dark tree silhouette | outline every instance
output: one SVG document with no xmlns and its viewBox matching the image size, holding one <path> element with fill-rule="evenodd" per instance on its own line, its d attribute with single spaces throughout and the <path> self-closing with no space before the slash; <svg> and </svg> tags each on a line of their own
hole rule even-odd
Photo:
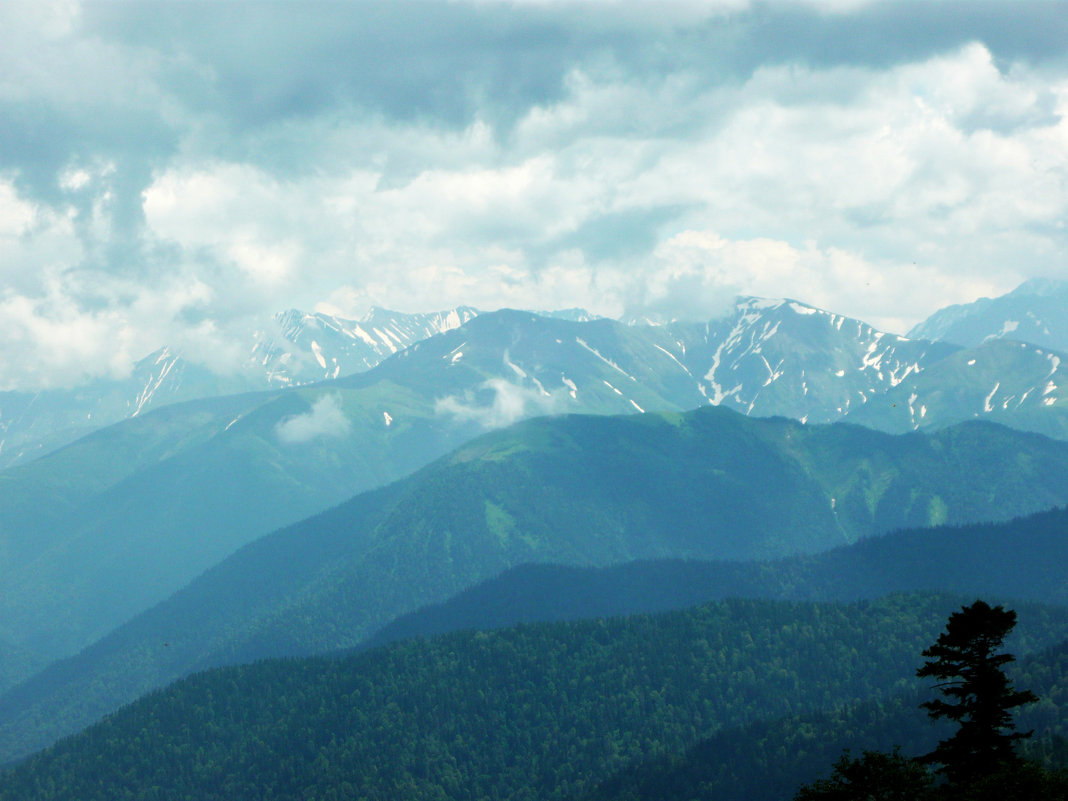
<svg viewBox="0 0 1068 801">
<path fill-rule="evenodd" d="M 978 600 L 950 616 L 946 629 L 934 644 L 922 653 L 928 660 L 917 672 L 918 677 L 934 677 L 940 681 L 936 686 L 944 697 L 921 704 L 933 719 L 946 718 L 958 724 L 958 730 L 922 759 L 940 765 L 938 769 L 952 784 L 965 784 L 1019 762 L 1013 744 L 1031 733 L 1017 733 L 1010 713 L 1014 708 L 1036 701 L 1037 697 L 1029 691 L 1016 692 L 1002 668 L 1015 659 L 1012 655 L 996 653 L 1016 622 L 1016 612 Z"/>
<path fill-rule="evenodd" d="M 841 755 L 830 778 L 818 780 L 809 785 L 801 786 L 793 801 L 916 801 L 927 797 L 931 791 L 932 777 L 927 768 L 915 761 L 901 755 L 896 747 L 892 753 L 865 751 L 860 759 L 851 759 L 848 750 Z"/>
</svg>

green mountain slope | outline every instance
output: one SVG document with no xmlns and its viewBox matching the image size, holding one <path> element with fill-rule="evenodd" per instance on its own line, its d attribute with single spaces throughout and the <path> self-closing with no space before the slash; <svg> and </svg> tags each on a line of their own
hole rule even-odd
<svg viewBox="0 0 1068 801">
<path fill-rule="evenodd" d="M 42 746 L 158 685 L 195 669 L 277 655 L 306 654 L 355 645 L 397 616 L 441 600 L 516 565 L 535 562 L 601 566 L 643 558 L 750 559 L 819 551 L 905 526 L 1012 516 L 1068 500 L 1068 445 L 982 423 L 926 435 L 891 436 L 852 426 L 804 426 L 788 420 L 747 418 L 723 409 L 709 408 L 685 414 L 614 417 L 574 416 L 533 420 L 478 439 L 413 476 L 248 545 L 171 598 L 0 701 L 0 740 L 21 753 Z"/>
<path fill-rule="evenodd" d="M 650 364 L 670 362 L 678 376 L 686 374 L 652 343 L 615 322 L 580 323 L 515 312 L 500 312 L 479 317 L 417 350 L 406 351 L 365 375 L 289 391 L 209 399 L 165 408 L 105 429 L 32 463 L 0 473 L 0 635 L 54 658 L 74 651 L 163 598 L 248 541 L 408 474 L 480 433 L 532 415 L 563 411 L 622 413 L 644 408 L 677 409 L 701 403 L 700 392 L 687 380 L 663 377 Z M 535 368 L 555 374 L 555 385 L 539 388 L 531 378 Z M 643 380 L 620 378 L 626 369 Z"/>
<path fill-rule="evenodd" d="M 382 628 L 367 642 L 372 646 L 418 636 L 427 637 L 462 629 L 491 629 L 527 622 L 577 619 L 679 609 L 715 599 L 738 597 L 797 600 L 846 601 L 877 598 L 891 593 L 927 591 L 979 597 L 1008 598 L 1068 606 L 1068 509 L 1058 509 L 1003 523 L 907 530 L 871 538 L 821 554 L 764 562 L 641 561 L 601 568 L 538 564 L 520 565 L 446 600 L 402 616 Z"/>
<path fill-rule="evenodd" d="M 519 627 L 491 633 L 462 633 L 431 641 L 415 641 L 345 658 L 270 662 L 200 674 L 143 699 L 76 738 L 64 742 L 0 778 L 0 798 L 183 798 L 297 798 L 316 797 L 413 798 L 568 797 L 635 760 L 677 751 L 701 737 L 758 717 L 777 717 L 889 694 L 908 686 L 917 652 L 935 635 L 954 602 L 948 598 L 897 598 L 845 607 L 730 601 L 658 616 Z M 1036 649 L 1068 635 L 1068 611 L 1027 614 L 1019 642 Z"/>
</svg>

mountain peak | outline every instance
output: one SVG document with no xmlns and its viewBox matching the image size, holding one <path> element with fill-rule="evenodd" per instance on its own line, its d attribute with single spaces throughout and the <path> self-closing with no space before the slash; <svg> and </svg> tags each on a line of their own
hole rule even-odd
<svg viewBox="0 0 1068 801">
<path fill-rule="evenodd" d="M 1031 278 L 1024 282 L 1005 297 L 1049 297 L 1059 295 L 1068 294 L 1068 282 L 1050 278 Z"/>
<path fill-rule="evenodd" d="M 1004 338 L 1028 342 L 1035 345 L 1063 352 L 1068 350 L 1068 283 L 1048 278 L 1035 278 L 1025 282 L 1008 294 L 994 298 L 980 298 L 972 303 L 950 306 L 936 312 L 909 332 L 909 336 L 949 342 L 966 347 L 975 347 L 988 340 Z"/>
</svg>

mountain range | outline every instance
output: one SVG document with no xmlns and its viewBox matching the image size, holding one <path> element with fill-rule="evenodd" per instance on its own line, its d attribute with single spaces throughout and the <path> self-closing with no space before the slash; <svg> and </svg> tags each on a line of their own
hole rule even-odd
<svg viewBox="0 0 1068 801">
<path fill-rule="evenodd" d="M 682 410 L 716 404 L 754 416 L 782 415 L 810 422 L 844 419 L 895 432 L 935 428 L 980 417 L 1062 438 L 1068 435 L 1068 415 L 1059 400 L 1060 355 L 1032 346 L 996 339 L 972 349 L 892 336 L 853 320 L 792 301 L 771 301 L 741 298 L 731 315 L 708 324 L 628 325 L 571 311 L 554 318 L 509 310 L 478 315 L 472 310 L 350 325 L 318 315 L 282 315 L 284 339 L 314 353 L 302 360 L 265 346 L 265 360 L 279 376 L 287 363 L 286 382 L 322 374 L 299 372 L 298 363 L 331 373 L 379 357 L 364 338 L 392 347 L 440 328 L 450 329 L 400 350 L 370 370 L 307 385 L 250 394 L 214 396 L 146 411 L 36 460 L 0 471 L 0 635 L 23 651 L 22 672 L 75 651 L 167 595 L 247 542 L 417 469 L 480 433 L 534 415 L 573 412 L 611 414 Z"/>
<path fill-rule="evenodd" d="M 56 389 L 33 392 L 0 391 L 0 469 L 27 462 L 98 429 L 168 404 L 229 394 L 302 385 L 368 369 L 411 344 L 463 324 L 478 313 L 467 306 L 440 312 L 413 315 L 374 308 L 357 321 L 327 314 L 289 310 L 275 315 L 265 330 L 252 332 L 242 348 L 248 355 L 244 363 L 231 372 L 222 373 L 189 360 L 167 346 L 139 360 L 128 377 L 121 379 L 99 379 L 71 389 Z"/>
<path fill-rule="evenodd" d="M 904 527 L 1000 520 L 1068 502 L 1068 444 L 978 421 L 934 433 L 893 436 L 846 424 L 806 425 L 780 418 L 749 418 L 722 408 L 708 407 L 682 414 L 611 416 L 572 415 L 537 418 L 478 438 L 413 475 L 250 543 L 160 604 L 118 628 L 80 654 L 0 697 L 0 742 L 31 748 L 74 730 L 140 694 L 193 670 L 273 656 L 303 655 L 355 646 L 399 615 L 445 599 L 508 568 L 531 563 L 604 566 L 632 560 L 669 558 L 751 560 L 820 552 Z M 768 583 L 800 587 L 801 577 L 784 573 Z M 78 570 L 92 571 L 87 552 Z M 859 573 L 853 566 L 838 581 Z"/>
<path fill-rule="evenodd" d="M 1068 352 L 1068 282 L 1045 279 L 1031 279 L 1008 294 L 994 298 L 982 298 L 972 303 L 950 306 L 940 310 L 908 332 L 910 338 L 947 341 L 965 347 L 974 347 L 994 339 L 1008 339 L 1030 343 L 1044 349 L 1062 352 Z"/>
<path fill-rule="evenodd" d="M 862 322 L 793 301 L 741 297 L 728 314 L 702 323 L 632 324 L 675 357 L 704 398 L 755 415 L 781 414 L 818 423 L 838 419 L 920 373 L 960 347 L 977 348 L 996 339 L 1020 340 L 1057 355 L 1068 350 L 1068 284 L 1046 280 L 1029 282 L 1005 296 L 941 310 L 909 332 L 908 339 L 876 330 Z M 431 336 L 459 327 L 475 317 L 479 310 L 463 306 L 443 312 L 412 314 L 373 308 L 359 320 L 292 309 L 275 315 L 268 325 L 234 346 L 248 354 L 242 369 L 223 374 L 188 360 L 170 348 L 163 348 L 137 362 L 131 375 L 123 380 L 103 379 L 70 389 L 0 393 L 0 469 L 28 461 L 102 427 L 166 404 L 233 393 L 305 385 L 371 369 L 387 357 Z M 956 421 L 989 412 L 984 402 L 941 412 Z M 570 321 L 591 321 L 597 318 L 580 309 L 540 314 Z M 919 393 L 913 409 L 934 408 L 930 397 Z M 650 329 L 667 327 L 670 343 Z M 911 424 L 926 425 L 925 416 L 917 411 Z M 984 400 L 998 380 L 979 396 Z"/>
<path fill-rule="evenodd" d="M 838 602 L 880 598 L 892 594 L 926 592 L 1028 601 L 1068 607 L 1068 569 L 1068 509 L 1061 508 L 1005 522 L 900 530 L 817 554 L 765 561 L 640 560 L 607 567 L 581 567 L 552 564 L 524 564 L 471 587 L 445 600 L 402 615 L 379 630 L 364 645 L 372 647 L 415 637 L 427 638 L 464 629 L 488 630 L 524 623 L 629 615 L 681 609 L 711 600 L 750 598 Z"/>
<path fill-rule="evenodd" d="M 716 559 L 715 580 L 751 595 L 837 599 L 865 594 L 861 588 L 970 590 L 974 583 L 919 585 L 881 579 L 848 560 L 840 565 L 854 590 L 812 567 L 824 552 L 863 554 L 906 572 L 898 546 L 876 557 L 873 537 L 905 527 L 988 523 L 1068 503 L 1068 406 L 1061 400 L 1058 308 L 1068 313 L 1068 290 L 1050 283 L 1026 285 L 1008 296 L 939 312 L 905 338 L 796 301 L 740 298 L 728 315 L 703 323 L 625 324 L 573 310 L 548 314 L 463 308 L 424 316 L 375 311 L 360 321 L 290 310 L 249 341 L 246 371 L 222 377 L 164 348 L 139 364 L 132 378 L 46 393 L 0 393 L 0 761 L 22 755 L 189 671 L 276 655 L 302 655 L 360 645 L 391 621 L 524 565 L 610 566 L 636 559 Z M 990 585 L 1027 598 L 1018 575 L 1040 576 L 1031 546 L 1025 558 L 998 551 L 1016 581 Z M 926 550 L 927 533 L 910 546 L 933 560 L 947 558 Z"/>
<path fill-rule="evenodd" d="M 915 394 L 907 424 L 916 427 L 929 425 L 923 409 L 934 411 L 939 404 L 929 385 L 943 383 L 941 360 L 961 347 L 980 349 L 967 359 L 991 360 L 981 347 L 997 339 L 1023 340 L 1057 357 L 1068 348 L 1068 335 L 1061 320 L 1068 318 L 1068 290 L 1064 283 L 1031 281 L 1005 296 L 941 310 L 910 331 L 908 339 L 876 330 L 862 322 L 793 301 L 741 297 L 728 314 L 702 323 L 673 322 L 661 327 L 638 322 L 630 326 L 672 357 L 704 400 L 762 416 L 779 414 L 824 423 L 860 411 L 866 424 L 899 430 L 905 417 L 890 412 L 884 425 L 880 413 L 863 409 L 868 402 L 890 392 L 890 410 Z M 292 309 L 275 316 L 264 330 L 253 332 L 242 347 L 249 355 L 240 369 L 223 374 L 193 362 L 167 347 L 141 359 L 127 379 L 102 379 L 70 389 L 0 393 L 0 468 L 25 463 L 97 429 L 171 403 L 265 389 L 301 386 L 368 370 L 410 345 L 462 325 L 480 313 L 469 306 L 440 312 L 413 315 L 374 308 L 359 320 Z M 992 357 L 1009 375 L 974 388 L 975 399 L 956 398 L 937 415 L 953 422 L 989 413 L 987 398 L 1006 379 L 1030 384 L 1014 394 L 1001 390 L 1002 399 L 1029 397 L 1033 406 L 1051 399 L 1035 366 Z M 1064 422 L 1024 412 L 1022 426 L 1065 436 Z M 588 323 L 597 318 L 582 310 L 574 309 L 540 315 Z M 919 387 L 911 387 L 925 371 L 933 377 Z M 907 381 L 911 391 L 897 389 Z"/>
<path fill-rule="evenodd" d="M 676 374 L 661 376 L 650 364 L 668 357 L 637 333 L 612 321 L 574 322 L 516 312 L 497 312 L 396 354 L 372 371 L 306 387 L 212 398 L 171 405 L 98 431 L 49 455 L 0 472 L 0 636 L 36 649 L 49 659 L 76 650 L 171 592 L 243 544 L 367 490 L 404 476 L 484 431 L 529 416 L 558 411 L 582 411 L 603 414 L 635 412 L 635 405 L 674 409 L 699 403 L 699 392 Z M 555 384 L 538 386 L 538 374 L 555 377 Z"/>
</svg>

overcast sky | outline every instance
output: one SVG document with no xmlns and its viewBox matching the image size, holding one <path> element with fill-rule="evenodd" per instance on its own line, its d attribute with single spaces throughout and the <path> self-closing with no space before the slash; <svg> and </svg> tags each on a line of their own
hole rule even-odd
<svg viewBox="0 0 1068 801">
<path fill-rule="evenodd" d="M 1005 292 L 1031 276 L 1068 278 L 1068 2 L 592 2 L 100 2 L 7 0 L 0 5 L 0 389 L 39 387 L 128 371 L 133 361 L 167 343 L 217 367 L 247 356 L 240 333 L 274 312 L 294 307 L 358 316 L 372 304 L 409 312 L 463 305 L 545 309 L 581 306 L 597 313 L 707 319 L 721 312 L 736 293 L 796 298 L 900 333 L 941 306 Z"/>
</svg>

